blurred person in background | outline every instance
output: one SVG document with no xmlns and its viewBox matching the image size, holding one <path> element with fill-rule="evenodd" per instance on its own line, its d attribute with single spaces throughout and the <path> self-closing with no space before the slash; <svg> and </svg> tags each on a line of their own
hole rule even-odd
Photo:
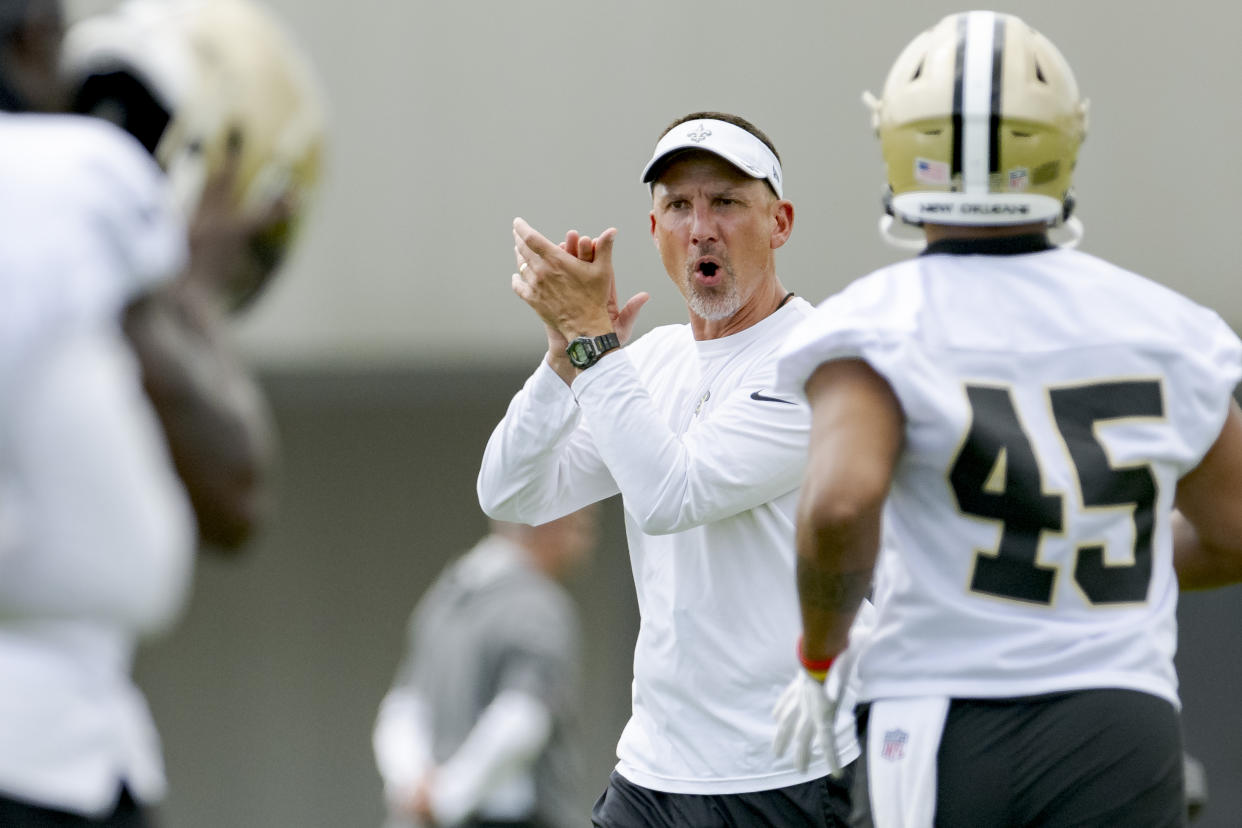
<svg viewBox="0 0 1242 828">
<path fill-rule="evenodd" d="M 563 583 L 582 564 L 597 541 L 597 506 L 591 506 L 538 527 L 493 521 L 489 535 L 446 568 L 420 600 L 410 619 L 407 650 L 392 687 L 381 704 L 373 736 L 376 762 L 384 782 L 389 825 L 466 826 L 473 828 L 571 828 L 585 824 L 586 812 L 576 806 L 579 628 L 578 613 Z"/>
<path fill-rule="evenodd" d="M 262 513 L 252 507 L 260 488 L 232 477 L 238 463 L 257 468 L 267 461 L 255 435 L 250 400 L 240 409 L 216 378 L 242 369 L 192 324 L 193 302 L 178 302 L 157 315 L 138 311 L 174 293 L 178 282 L 231 283 L 257 241 L 288 222 L 288 209 L 274 202 L 254 211 L 239 210 L 234 188 L 245 178 L 245 124 L 227 124 L 217 156 L 201 169 L 199 193 L 192 205 L 179 197 L 174 180 L 131 135 L 101 120 L 56 113 L 72 98 L 60 72 L 63 22 L 54 0 L 0 0 L 0 186 L 4 189 L 0 282 L 0 826 L 146 826 L 165 786 L 158 737 L 144 700 L 129 676 L 138 640 L 166 630 L 181 612 L 199 544 L 235 549 L 249 536 Z M 190 425 L 195 404 L 244 422 L 225 434 Z M 222 422 L 215 412 L 201 422 Z"/>
</svg>

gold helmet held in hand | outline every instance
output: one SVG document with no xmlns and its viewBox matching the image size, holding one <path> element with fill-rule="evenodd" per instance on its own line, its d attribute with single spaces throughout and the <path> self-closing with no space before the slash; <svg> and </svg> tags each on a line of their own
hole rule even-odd
<svg viewBox="0 0 1242 828">
<path fill-rule="evenodd" d="M 320 176 L 324 141 L 324 114 L 320 89 L 307 59 L 279 20 L 266 8 L 251 0 L 128 0 L 113 11 L 78 21 L 66 34 L 63 61 L 77 111 L 102 116 L 118 123 L 146 145 L 167 173 L 188 217 L 194 215 L 206 182 L 223 167 L 232 146 L 238 153 L 235 200 L 239 209 L 258 213 L 282 199 L 288 206 L 288 219 L 275 225 L 256 242 L 256 253 L 270 274 L 284 260 Z M 260 286 L 250 285 L 245 296 L 232 297 L 234 306 L 247 303 Z"/>
</svg>

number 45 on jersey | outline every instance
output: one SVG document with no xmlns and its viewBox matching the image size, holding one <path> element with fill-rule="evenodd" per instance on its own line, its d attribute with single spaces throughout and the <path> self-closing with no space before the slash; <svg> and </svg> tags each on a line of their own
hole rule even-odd
<svg viewBox="0 0 1242 828">
<path fill-rule="evenodd" d="M 970 590 L 1036 604 L 1051 605 L 1057 569 L 1036 563 L 1042 533 L 1063 531 L 1063 496 L 1044 492 L 1042 469 L 1007 387 L 968 385 L 966 390 L 972 416 L 971 427 L 950 470 L 949 480 L 961 512 L 1003 524 L 999 546 L 993 553 L 977 551 Z M 1078 547 L 1073 578 L 1093 605 L 1144 602 L 1151 577 L 1151 547 L 1157 486 L 1150 464 L 1114 468 L 1095 433 L 1096 422 L 1120 419 L 1164 419 L 1160 382 L 1156 380 L 1131 380 L 1053 388 L 1048 391 L 1054 422 L 1067 448 L 1085 507 L 1130 507 L 1134 526 L 1132 564 L 1105 564 L 1105 548 L 1098 543 Z"/>
</svg>

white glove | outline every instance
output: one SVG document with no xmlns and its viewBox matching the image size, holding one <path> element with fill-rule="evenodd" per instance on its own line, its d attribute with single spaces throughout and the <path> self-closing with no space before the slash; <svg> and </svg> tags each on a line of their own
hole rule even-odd
<svg viewBox="0 0 1242 828">
<path fill-rule="evenodd" d="M 773 711 L 778 723 L 772 746 L 775 754 L 781 757 L 792 741 L 794 762 L 799 772 L 805 772 L 809 766 L 813 741 L 817 738 L 824 747 L 833 776 L 840 775 L 841 769 L 837 756 L 834 721 L 836 705 L 830 701 L 825 691 L 826 687 L 803 669 L 799 669 L 796 676 L 783 692 Z"/>
<path fill-rule="evenodd" d="M 842 762 L 837 743 L 836 722 L 837 714 L 853 676 L 857 658 L 874 629 L 876 612 L 869 601 L 863 601 L 851 628 L 848 647 L 833 662 L 822 684 L 804 669 L 799 669 L 796 676 L 783 692 L 772 713 L 778 722 L 772 746 L 775 754 L 780 757 L 792 742 L 794 749 L 793 757 L 799 772 L 805 772 L 809 765 L 814 741 L 817 737 L 824 750 L 832 776 L 839 777 L 842 771 Z"/>
</svg>

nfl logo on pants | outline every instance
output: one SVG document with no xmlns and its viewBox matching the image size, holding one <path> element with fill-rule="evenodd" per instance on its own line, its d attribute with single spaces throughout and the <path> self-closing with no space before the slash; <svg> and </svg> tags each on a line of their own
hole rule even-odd
<svg viewBox="0 0 1242 828">
<path fill-rule="evenodd" d="M 882 758 L 892 761 L 900 760 L 904 755 L 904 750 L 908 737 L 908 733 L 901 729 L 895 729 L 884 732 L 881 751 Z"/>
</svg>

